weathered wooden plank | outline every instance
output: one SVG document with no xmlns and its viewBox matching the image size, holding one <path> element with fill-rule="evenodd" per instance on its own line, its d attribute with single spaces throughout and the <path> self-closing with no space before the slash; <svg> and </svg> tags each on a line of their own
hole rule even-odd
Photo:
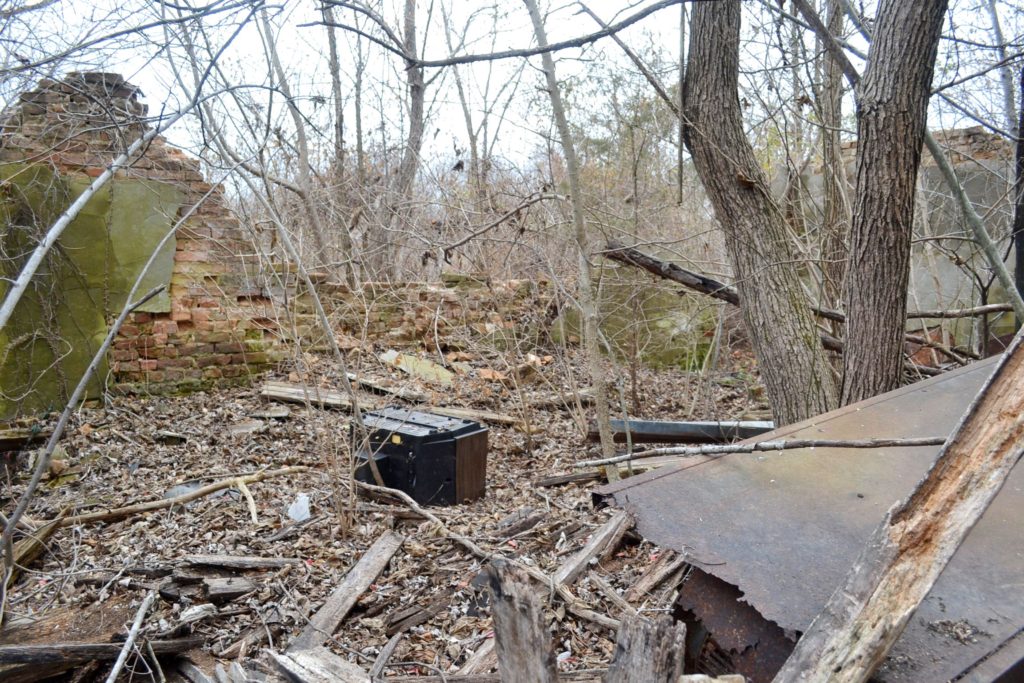
<svg viewBox="0 0 1024 683">
<path fill-rule="evenodd" d="M 273 400 L 302 404 L 308 403 L 319 406 L 348 410 L 352 410 L 352 400 L 345 392 L 320 387 L 276 381 L 266 381 L 263 386 L 260 395 L 265 398 Z M 359 408 L 369 410 L 374 408 L 372 403 L 359 399 Z"/>
<path fill-rule="evenodd" d="M 287 648 L 289 653 L 319 646 L 326 642 L 360 597 L 381 573 L 404 541 L 404 537 L 388 530 L 379 537 L 350 571 L 309 623 Z"/>
<path fill-rule="evenodd" d="M 950 436 L 931 469 L 907 500 L 890 510 L 841 585 L 805 633 L 775 680 L 780 683 L 826 680 L 840 682 L 865 682 L 879 665 L 972 527 L 987 509 L 1024 452 L 1024 333 L 1019 332 L 989 379 Z"/>
<path fill-rule="evenodd" d="M 420 403 L 430 400 L 429 393 L 418 391 L 409 387 L 395 387 L 383 381 L 349 372 L 347 375 L 350 381 L 356 382 L 362 386 L 377 392 L 389 394 L 403 400 L 416 403 Z"/>
<path fill-rule="evenodd" d="M 14 645 L 0 645 L 0 664 L 46 664 L 57 663 L 73 665 L 94 660 L 111 660 L 117 658 L 122 648 L 122 643 L 63 643 Z M 203 639 L 198 637 L 170 640 L 153 640 L 149 642 L 156 654 L 177 653 L 203 645 Z"/>
<path fill-rule="evenodd" d="M 297 683 L 370 683 L 371 679 L 368 673 L 356 665 L 352 664 L 321 646 L 280 655 L 268 649 L 269 656 L 283 673 Z"/>
<path fill-rule="evenodd" d="M 465 408 L 429 406 L 424 405 L 416 409 L 420 410 L 446 416 L 508 426 L 518 426 L 523 423 L 519 418 L 504 414 L 488 411 Z"/>
<path fill-rule="evenodd" d="M 492 613 L 495 631 L 495 649 L 503 683 L 554 683 L 558 677 L 552 645 L 552 635 L 545 626 L 539 599 L 529 584 L 529 579 L 527 575 L 505 561 L 495 559 L 488 569 L 489 584 L 492 597 Z"/>
<path fill-rule="evenodd" d="M 624 597 L 627 601 L 635 603 L 656 588 L 670 576 L 681 568 L 686 562 L 685 556 L 679 555 L 669 550 L 664 550 L 657 560 L 652 563 L 633 585 L 628 589 Z"/>
<path fill-rule="evenodd" d="M 654 618 L 634 616 L 624 619 L 617 636 L 615 649 L 606 679 L 606 683 L 676 683 L 683 673 L 686 629 L 684 624 L 675 621 L 669 615 L 660 615 Z"/>
<path fill-rule="evenodd" d="M 467 675 L 459 674 L 440 676 L 436 675 L 416 676 L 402 676 L 390 677 L 386 679 L 387 683 L 503 683 L 504 679 L 497 673 L 480 673 Z M 579 671 L 558 673 L 558 683 L 602 683 L 606 672 L 602 670 L 581 670 Z"/>
<path fill-rule="evenodd" d="M 257 586 L 253 581 L 240 577 L 206 577 L 203 581 L 207 597 L 212 602 L 218 603 L 230 601 L 256 590 Z"/>
<path fill-rule="evenodd" d="M 619 510 L 603 525 L 594 532 L 585 546 L 580 550 L 553 575 L 553 579 L 556 583 L 570 585 L 587 567 L 590 560 L 601 555 L 607 550 L 619 542 L 624 534 L 633 524 L 633 520 L 625 510 Z"/>
<path fill-rule="evenodd" d="M 253 556 L 241 556 L 206 554 L 204 555 L 187 555 L 183 558 L 185 563 L 191 565 L 211 566 L 232 569 L 249 570 L 272 569 L 280 569 L 288 565 L 302 563 L 299 558 L 276 558 Z"/>
</svg>

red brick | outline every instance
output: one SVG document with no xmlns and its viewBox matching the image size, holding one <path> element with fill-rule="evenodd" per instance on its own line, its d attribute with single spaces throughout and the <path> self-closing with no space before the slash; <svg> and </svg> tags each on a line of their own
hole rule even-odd
<svg viewBox="0 0 1024 683">
<path fill-rule="evenodd" d="M 139 360 L 139 366 L 142 371 L 154 371 L 158 369 L 158 360 Z"/>
<path fill-rule="evenodd" d="M 161 334 L 166 335 L 176 334 L 178 328 L 176 322 L 172 320 L 158 320 L 153 323 L 152 332 L 153 335 Z"/>
<path fill-rule="evenodd" d="M 209 253 L 204 251 L 203 252 L 189 251 L 178 251 L 175 255 L 175 261 L 180 262 L 205 262 L 210 260 Z"/>
<path fill-rule="evenodd" d="M 217 343 L 215 349 L 216 353 L 228 353 L 235 354 L 243 352 L 245 349 L 244 344 L 240 342 L 229 342 L 225 343 Z"/>
<path fill-rule="evenodd" d="M 110 356 L 113 361 L 129 361 L 136 360 L 139 356 L 138 352 L 133 349 L 115 349 L 110 352 Z"/>
</svg>

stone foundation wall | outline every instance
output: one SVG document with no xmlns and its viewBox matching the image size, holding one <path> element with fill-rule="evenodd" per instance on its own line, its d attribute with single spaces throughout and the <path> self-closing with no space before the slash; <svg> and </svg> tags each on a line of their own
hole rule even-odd
<svg viewBox="0 0 1024 683">
<path fill-rule="evenodd" d="M 338 284 L 320 284 L 318 290 L 343 344 L 353 345 L 363 339 L 382 347 L 427 346 L 432 349 L 438 344 L 453 346 L 462 343 L 481 343 L 507 348 L 517 345 L 532 347 L 546 330 L 553 315 L 552 287 L 546 282 L 521 280 L 488 282 L 467 277 L 450 276 L 445 282 L 369 283 L 355 291 Z M 300 332 L 315 340 L 320 337 L 310 300 L 302 296 L 297 306 Z"/>
</svg>

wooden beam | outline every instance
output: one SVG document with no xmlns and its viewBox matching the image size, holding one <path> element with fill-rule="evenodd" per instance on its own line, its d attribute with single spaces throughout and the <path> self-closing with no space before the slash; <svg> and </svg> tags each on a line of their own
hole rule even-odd
<svg viewBox="0 0 1024 683">
<path fill-rule="evenodd" d="M 275 558 L 252 556 L 240 556 L 204 554 L 206 555 L 185 555 L 184 560 L 186 564 L 210 566 L 241 570 L 280 569 L 288 565 L 298 564 L 302 561 L 297 558 Z"/>
<path fill-rule="evenodd" d="M 66 643 L 15 645 L 0 645 L 0 665 L 13 664 L 64 664 L 71 666 L 94 660 L 113 660 L 119 656 L 123 643 L 85 643 L 74 642 Z M 156 654 L 162 654 L 182 652 L 204 645 L 201 637 L 190 637 L 173 640 L 152 640 L 147 642 Z"/>
<path fill-rule="evenodd" d="M 587 544 L 558 569 L 552 578 L 555 583 L 570 585 L 588 566 L 590 560 L 604 554 L 608 549 L 617 545 L 626 531 L 633 525 L 633 521 L 626 510 L 618 510 L 609 520 L 592 534 Z"/>
<path fill-rule="evenodd" d="M 285 675 L 296 683 L 372 683 L 369 674 L 356 665 L 350 663 L 323 647 L 314 648 L 281 654 L 268 650 L 268 655 Z"/>
<path fill-rule="evenodd" d="M 392 557 L 404 541 L 404 537 L 391 531 L 386 531 L 374 543 L 350 571 L 316 614 L 311 618 L 309 623 L 289 645 L 287 652 L 291 653 L 320 646 L 328 640 L 359 598 L 380 575 Z"/>
<path fill-rule="evenodd" d="M 558 676 L 552 644 L 552 634 L 545 626 L 539 598 L 529 584 L 529 579 L 526 574 L 503 560 L 495 559 L 487 569 L 492 602 L 491 608 L 495 632 L 495 648 L 497 652 L 498 667 L 503 683 L 556 683 Z"/>
<path fill-rule="evenodd" d="M 615 649 L 606 679 L 606 683 L 677 683 L 683 673 L 686 635 L 685 625 L 668 615 L 660 615 L 654 618 L 635 616 L 624 619 L 617 636 Z"/>
<path fill-rule="evenodd" d="M 837 683 L 866 681 L 880 664 L 956 550 L 995 497 L 1024 451 L 1024 350 L 1020 332 L 955 429 L 930 470 L 907 500 L 890 510 L 841 585 L 805 633 L 775 679 L 776 683 L 828 680 Z"/>
<path fill-rule="evenodd" d="M 320 407 L 327 407 L 348 410 L 352 409 L 352 401 L 348 394 L 340 391 L 313 386 L 276 381 L 268 381 L 263 384 L 260 394 L 263 398 L 279 401 L 301 404 L 310 404 Z M 360 409 L 372 410 L 375 406 L 368 401 L 358 400 Z"/>
</svg>

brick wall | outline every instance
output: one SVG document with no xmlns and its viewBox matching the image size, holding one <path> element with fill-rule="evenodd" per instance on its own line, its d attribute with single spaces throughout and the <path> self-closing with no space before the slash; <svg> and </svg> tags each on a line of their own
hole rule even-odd
<svg viewBox="0 0 1024 683">
<path fill-rule="evenodd" d="M 177 229 L 173 263 L 168 284 L 169 302 L 163 311 L 135 312 L 124 325 L 110 355 L 110 384 L 117 390 L 175 391 L 201 387 L 215 381 L 242 380 L 271 366 L 283 353 L 272 300 L 257 283 L 258 267 L 251 241 L 226 205 L 222 187 L 212 187 L 201 174 L 200 163 L 158 137 L 125 169 L 114 178 L 168 182 L 182 194 L 179 216 L 202 200 L 197 210 Z M 20 103 L 3 114 L 0 161 L 46 165 L 64 177 L 94 177 L 149 127 L 144 118 L 148 108 L 139 100 L 140 91 L 116 74 L 73 73 L 61 81 L 43 80 L 35 90 L 21 94 Z"/>
</svg>

